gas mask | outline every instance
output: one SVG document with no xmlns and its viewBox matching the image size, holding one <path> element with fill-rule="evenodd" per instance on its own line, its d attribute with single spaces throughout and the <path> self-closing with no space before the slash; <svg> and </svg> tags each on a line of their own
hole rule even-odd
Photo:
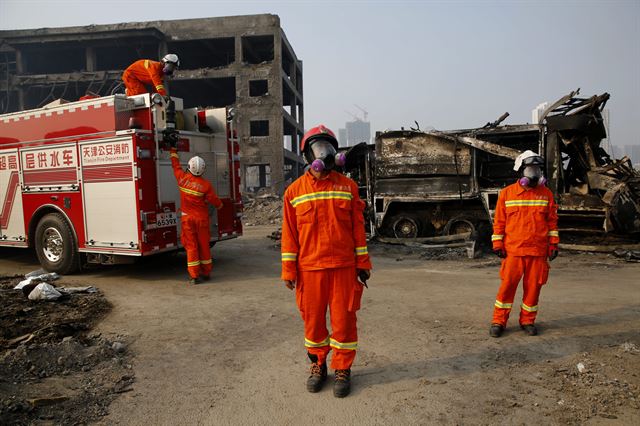
<svg viewBox="0 0 640 426">
<path fill-rule="evenodd" d="M 523 186 L 529 187 L 544 186 L 546 183 L 546 178 L 543 176 L 541 167 L 537 165 L 526 165 L 522 173 L 523 176 L 519 179 L 519 183 Z"/>
<path fill-rule="evenodd" d="M 311 163 L 311 168 L 317 172 L 329 171 L 335 168 L 335 166 L 342 166 L 345 164 L 346 160 L 344 153 L 337 153 L 335 147 L 330 142 L 323 140 L 316 140 L 310 146 L 310 155 L 313 160 Z"/>
<path fill-rule="evenodd" d="M 163 70 L 163 74 L 168 76 L 172 76 L 175 69 L 175 65 L 172 63 L 165 63 L 162 72 Z"/>
</svg>

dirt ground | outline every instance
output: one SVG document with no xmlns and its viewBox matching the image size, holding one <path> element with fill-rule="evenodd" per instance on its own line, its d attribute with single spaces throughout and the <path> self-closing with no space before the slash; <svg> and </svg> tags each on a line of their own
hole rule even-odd
<svg viewBox="0 0 640 426">
<path fill-rule="evenodd" d="M 244 237 L 214 246 L 214 279 L 210 283 L 193 287 L 187 286 L 183 254 L 146 259 L 137 265 L 106 267 L 63 278 L 68 285 L 95 285 L 114 307 L 92 332 L 103 336 L 126 335 L 135 377 L 131 392 L 122 393 L 107 407 L 108 415 L 99 418 L 99 424 L 167 425 L 174 424 L 494 424 L 640 424 L 640 264 L 604 255 L 562 253 L 552 264 L 550 279 L 542 292 L 538 321 L 540 336 L 528 337 L 517 326 L 517 318 L 513 316 L 504 337 L 494 340 L 487 335 L 498 282 L 498 264 L 496 258 L 467 259 L 463 254 L 446 256 L 421 256 L 421 252 L 370 245 L 375 269 L 359 313 L 359 352 L 353 367 L 353 394 L 344 399 L 333 398 L 330 385 L 317 395 L 305 391 L 308 364 L 303 346 L 302 323 L 296 310 L 294 294 L 279 282 L 279 253 L 268 236 L 276 227 L 248 227 Z M 0 275 L 30 272 L 37 267 L 34 254 L 14 249 L 0 251 Z"/>
<path fill-rule="evenodd" d="M 28 300 L 21 290 L 12 289 L 21 279 L 10 277 L 0 277 L 0 393 L 0 424 L 11 424 L 16 425 L 38 423 L 51 424 L 83 424 L 93 421 L 108 414 L 108 406 L 119 393 L 129 391 L 134 379 L 125 343 L 121 341 L 113 342 L 101 335 L 91 332 L 92 326 L 108 313 L 112 307 L 102 294 L 73 294 L 54 302 L 36 302 Z"/>
</svg>

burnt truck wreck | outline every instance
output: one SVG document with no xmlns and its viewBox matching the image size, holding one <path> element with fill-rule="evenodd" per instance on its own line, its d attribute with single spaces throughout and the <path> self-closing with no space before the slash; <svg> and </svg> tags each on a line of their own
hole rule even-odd
<svg viewBox="0 0 640 426">
<path fill-rule="evenodd" d="M 618 160 L 612 159 L 600 145 L 606 133 L 601 112 L 609 98 L 608 94 L 586 98 L 578 98 L 579 90 L 560 99 L 543 112 L 539 123 L 520 125 L 499 125 L 509 114 L 480 128 L 448 131 L 395 130 L 376 133 L 375 147 L 360 144 L 350 150 L 346 167 L 346 172 L 360 184 L 362 198 L 368 200 L 367 216 L 371 234 L 386 242 L 408 241 L 433 243 L 471 240 L 488 243 L 492 228 L 491 223 L 499 191 L 518 178 L 513 169 L 514 158 L 526 149 L 541 153 L 546 160 L 545 174 L 559 207 L 560 230 L 575 236 L 586 236 L 600 243 L 611 237 L 624 237 L 630 242 L 640 241 L 640 174 L 626 157 Z"/>
</svg>

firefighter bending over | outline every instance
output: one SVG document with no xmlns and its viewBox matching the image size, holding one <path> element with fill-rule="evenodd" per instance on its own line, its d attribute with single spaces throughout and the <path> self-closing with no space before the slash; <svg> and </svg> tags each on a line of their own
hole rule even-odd
<svg viewBox="0 0 640 426">
<path fill-rule="evenodd" d="M 284 200 L 282 234 L 282 278 L 289 289 L 296 289 L 296 299 L 304 324 L 305 346 L 311 362 L 311 373 L 306 384 L 308 392 L 319 392 L 327 377 L 327 359 L 330 349 L 335 350 L 330 366 L 335 370 L 334 397 L 344 397 L 349 394 L 351 369 L 358 343 L 356 321 L 356 313 L 359 308 L 364 285 L 370 276 L 371 264 L 367 249 L 363 215 L 364 203 L 359 199 L 357 183 L 332 169 L 337 164 L 344 165 L 344 154 L 337 154 L 338 142 L 333 132 L 321 125 L 308 131 L 301 140 L 300 149 L 310 167 L 308 171 L 289 186 L 285 193 Z M 327 331 L 326 320 L 327 305 L 330 310 L 332 332 Z"/>
<path fill-rule="evenodd" d="M 495 213 L 492 241 L 494 253 L 503 259 L 500 271 L 501 283 L 494 306 L 494 312 L 489 334 L 493 337 L 500 337 L 505 329 L 519 282 L 523 278 L 523 300 L 521 305 L 519 322 L 521 327 L 528 335 L 533 336 L 538 333 L 534 324 L 538 310 L 538 300 L 542 286 L 547 282 L 549 267 L 547 259 L 551 261 L 557 256 L 559 239 L 557 209 L 552 193 L 545 185 L 546 180 L 542 175 L 543 158 L 531 151 L 525 151 L 516 158 L 514 168 L 521 176 L 517 182 L 508 186 L 500 192 Z"/>
<path fill-rule="evenodd" d="M 186 250 L 188 271 L 190 278 L 189 284 L 197 284 L 202 280 L 209 280 L 212 267 L 210 244 L 210 229 L 208 203 L 217 209 L 221 208 L 223 204 L 216 194 L 209 181 L 201 177 L 205 170 L 206 165 L 203 159 L 197 156 L 191 158 L 188 163 L 188 172 L 183 171 L 180 165 L 176 148 L 171 148 L 171 162 L 180 192 L 181 210 L 181 241 Z"/>
<path fill-rule="evenodd" d="M 165 76 L 171 77 L 174 71 L 181 65 L 177 54 L 167 54 L 162 58 L 161 62 L 145 59 L 139 60 L 130 65 L 124 72 L 122 77 L 126 90 L 126 95 L 130 96 L 148 93 L 146 85 L 152 85 L 154 89 L 153 91 L 158 93 L 163 96 L 167 95 L 163 80 Z"/>
</svg>

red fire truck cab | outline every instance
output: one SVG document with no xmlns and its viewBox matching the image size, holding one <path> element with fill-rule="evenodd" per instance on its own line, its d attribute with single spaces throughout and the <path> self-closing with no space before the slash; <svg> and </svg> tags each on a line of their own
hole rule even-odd
<svg viewBox="0 0 640 426">
<path fill-rule="evenodd" d="M 64 274 L 74 272 L 85 262 L 107 264 L 131 262 L 134 258 L 175 250 L 180 247 L 180 198 L 169 155 L 170 143 L 176 145 L 184 168 L 191 156 L 200 155 L 206 162 L 205 178 L 209 179 L 225 206 L 220 210 L 211 209 L 211 243 L 240 236 L 242 203 L 239 188 L 239 150 L 233 127 L 233 119 L 226 109 L 183 109 L 181 98 L 166 99 L 159 95 L 144 94 L 130 97 L 119 95 L 95 98 L 66 103 L 59 102 L 37 109 L 0 115 L 0 246 L 33 247 L 44 269 Z"/>
</svg>

